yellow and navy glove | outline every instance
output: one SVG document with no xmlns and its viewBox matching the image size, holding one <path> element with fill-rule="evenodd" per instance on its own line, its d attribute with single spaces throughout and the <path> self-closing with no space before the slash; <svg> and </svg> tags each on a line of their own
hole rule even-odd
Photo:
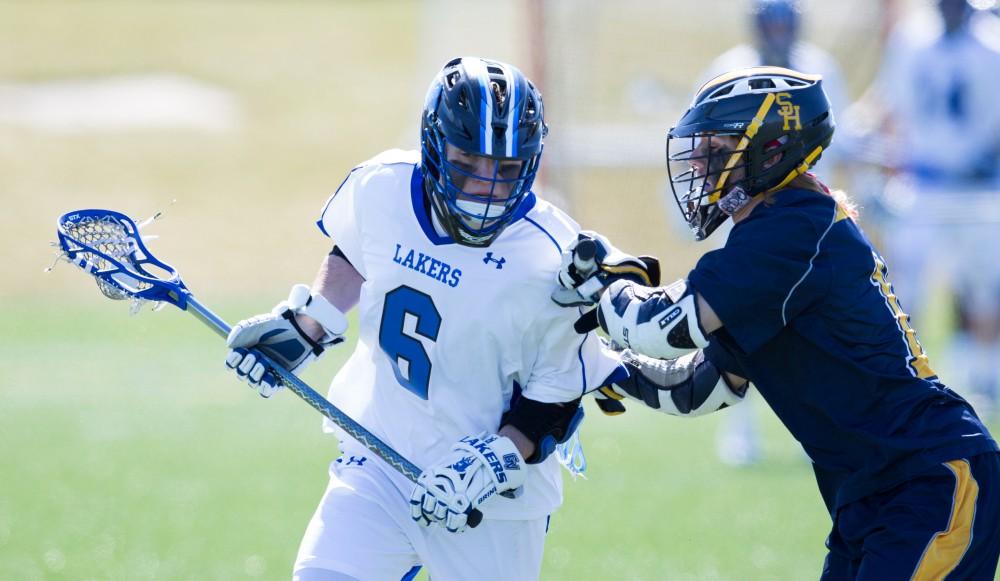
<svg viewBox="0 0 1000 581">
<path fill-rule="evenodd" d="M 581 231 L 576 239 L 563 252 L 561 267 L 557 275 L 558 288 L 552 293 L 551 298 L 556 304 L 566 307 L 593 307 L 600 299 L 601 293 L 613 282 L 619 280 L 627 280 L 647 286 L 658 286 L 660 277 L 659 261 L 655 258 L 647 256 L 636 257 L 629 255 L 615 248 L 605 236 L 591 231 Z"/>
</svg>

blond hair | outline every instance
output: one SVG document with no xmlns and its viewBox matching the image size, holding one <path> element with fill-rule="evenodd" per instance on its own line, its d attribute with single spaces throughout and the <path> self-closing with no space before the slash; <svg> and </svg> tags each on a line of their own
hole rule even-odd
<svg viewBox="0 0 1000 581">
<path fill-rule="evenodd" d="M 813 173 L 803 173 L 792 180 L 787 187 L 808 190 L 827 195 L 833 198 L 834 200 L 852 220 L 856 220 L 859 215 L 858 207 L 854 201 L 842 190 L 832 190 L 825 185 Z"/>
</svg>

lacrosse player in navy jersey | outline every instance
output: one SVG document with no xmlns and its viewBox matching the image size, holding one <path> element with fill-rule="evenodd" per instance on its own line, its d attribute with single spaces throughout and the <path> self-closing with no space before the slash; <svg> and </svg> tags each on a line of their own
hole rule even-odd
<svg viewBox="0 0 1000 581">
<path fill-rule="evenodd" d="M 779 66 L 805 72 L 822 75 L 824 87 L 834 111 L 841 111 L 847 104 L 847 97 L 840 68 L 832 56 L 821 48 L 803 39 L 803 11 L 799 0 L 749 0 L 749 21 L 753 42 L 737 45 L 718 56 L 700 75 L 695 90 L 713 77 L 732 70 L 755 66 Z M 762 446 L 756 402 L 751 399 L 748 404 L 737 407 L 722 418 L 716 441 L 717 453 L 721 461 L 731 465 L 749 465 L 762 458 Z M 731 226 L 730 222 L 722 225 L 705 244 L 712 249 L 723 246 Z M 676 205 L 671 195 L 664 195 L 671 224 L 677 224 L 678 228 L 685 227 L 683 221 L 675 218 Z M 838 148 L 824 152 L 823 163 L 828 171 L 834 169 Z"/>
<path fill-rule="evenodd" d="M 519 70 L 502 62 L 469 57 L 449 61 L 431 84 L 422 114 L 421 151 L 387 151 L 353 169 L 324 207 L 318 225 L 336 244 L 320 268 L 309 303 L 295 311 L 283 302 L 273 312 L 240 322 L 230 335 L 227 365 L 267 397 L 276 389 L 271 374 L 247 349 L 255 346 L 294 373 L 343 338 L 343 312 L 358 306 L 358 346 L 331 383 L 330 401 L 424 471 L 416 485 L 327 421 L 326 429 L 339 437 L 343 455 L 330 466 L 330 482 L 301 542 L 293 577 L 299 581 L 410 579 L 422 565 L 434 579 L 520 580 L 538 578 L 548 519 L 561 502 L 561 481 L 555 446 L 570 437 L 581 417 L 579 399 L 620 368 L 619 355 L 604 348 L 594 333 L 583 337 L 572 330 L 575 313 L 549 302 L 551 281 L 560 267 L 561 249 L 573 240 L 579 227 L 568 216 L 531 193 L 546 135 L 541 94 Z M 485 516 L 477 528 L 466 520 L 474 507 Z"/>
<path fill-rule="evenodd" d="M 597 300 L 596 321 L 623 350 L 630 373 L 603 390 L 602 397 L 635 399 L 653 408 L 679 415 L 706 413 L 736 403 L 750 381 L 812 459 L 817 483 L 833 521 L 822 580 L 938 579 L 993 580 L 1000 550 L 1000 459 L 996 443 L 968 403 L 942 383 L 934 371 L 890 281 L 887 265 L 856 224 L 852 206 L 842 193 L 831 193 L 809 170 L 831 141 L 835 126 L 820 77 L 771 66 L 731 71 L 710 81 L 698 91 L 690 108 L 668 135 L 667 150 L 674 196 L 696 239 L 703 240 L 730 217 L 735 224 L 724 247 L 705 254 L 686 278 L 659 289 L 621 280 L 605 285 L 591 273 L 596 265 L 578 256 L 579 242 L 568 249 L 553 298 L 566 305 L 565 294 L 575 290 L 579 301 Z"/>
</svg>

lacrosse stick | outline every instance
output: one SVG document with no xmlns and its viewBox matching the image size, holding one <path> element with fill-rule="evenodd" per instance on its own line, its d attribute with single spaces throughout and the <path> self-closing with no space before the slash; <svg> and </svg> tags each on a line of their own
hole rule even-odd
<svg viewBox="0 0 1000 581">
<path fill-rule="evenodd" d="M 153 256 L 145 246 L 134 221 L 124 214 L 109 210 L 87 209 L 64 214 L 58 221 L 58 242 L 63 258 L 95 277 L 98 287 L 105 296 L 114 300 L 131 300 L 133 313 L 146 302 L 169 303 L 192 315 L 225 339 L 231 328 L 225 321 L 199 302 L 187 288 L 174 268 Z M 413 482 L 417 481 L 421 470 L 339 409 L 294 375 L 254 349 L 253 354 L 272 371 L 283 385 Z M 483 514 L 477 509 L 471 509 L 468 518 L 469 527 L 476 527 L 481 520 Z"/>
</svg>

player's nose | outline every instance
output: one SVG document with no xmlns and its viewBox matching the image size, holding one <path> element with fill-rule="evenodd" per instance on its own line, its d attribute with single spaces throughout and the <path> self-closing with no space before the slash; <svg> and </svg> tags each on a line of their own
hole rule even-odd
<svg viewBox="0 0 1000 581">
<path fill-rule="evenodd" d="M 496 160 L 482 159 L 478 159 L 475 164 L 473 173 L 475 177 L 471 176 L 465 182 L 463 189 L 466 193 L 478 195 L 487 195 L 496 193 L 500 186 L 494 182 L 497 166 Z"/>
</svg>

